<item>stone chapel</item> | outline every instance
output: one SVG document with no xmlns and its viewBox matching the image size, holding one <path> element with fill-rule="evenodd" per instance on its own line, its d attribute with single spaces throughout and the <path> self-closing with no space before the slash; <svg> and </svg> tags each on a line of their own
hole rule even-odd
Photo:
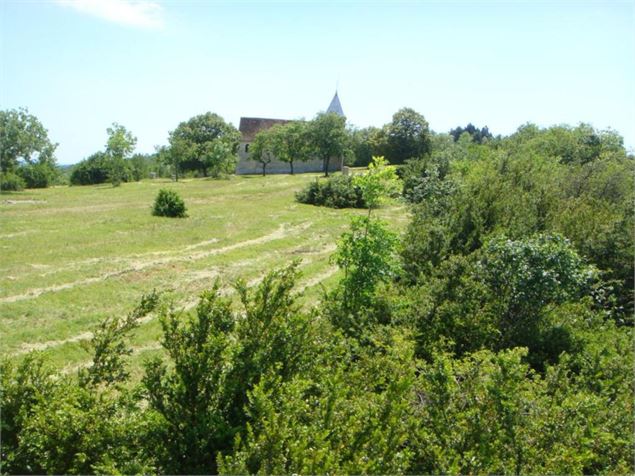
<svg viewBox="0 0 635 476">
<path fill-rule="evenodd" d="M 241 117 L 239 127 L 239 131 L 241 134 L 241 140 L 238 151 L 238 163 L 236 169 L 236 174 L 244 175 L 249 174 L 262 174 L 262 164 L 249 159 L 249 148 L 255 137 L 258 132 L 265 130 L 277 124 L 286 124 L 291 120 L 266 118 Z M 294 173 L 319 172 L 323 172 L 323 162 L 319 159 L 314 159 L 304 162 L 294 162 Z M 267 166 L 267 174 L 289 173 L 289 164 L 275 159 Z M 334 113 L 344 117 L 343 110 L 338 95 L 337 90 L 326 112 L 329 113 Z M 329 172 L 340 171 L 343 165 L 343 161 L 340 157 L 336 159 L 331 159 L 329 166 Z"/>
</svg>

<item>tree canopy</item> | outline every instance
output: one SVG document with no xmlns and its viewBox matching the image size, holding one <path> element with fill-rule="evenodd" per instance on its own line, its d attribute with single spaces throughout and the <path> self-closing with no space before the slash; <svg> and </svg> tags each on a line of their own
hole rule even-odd
<svg viewBox="0 0 635 476">
<path fill-rule="evenodd" d="M 430 152 L 431 148 L 430 137 L 430 132 L 428 123 L 422 115 L 410 108 L 402 108 L 393 115 L 392 122 L 386 126 L 387 146 L 386 154 L 389 161 L 394 164 L 399 164 L 403 163 L 408 159 L 421 157 Z"/>
<path fill-rule="evenodd" d="M 350 153 L 350 143 L 348 134 L 345 126 L 346 118 L 333 113 L 320 113 L 308 124 L 307 137 L 307 143 L 310 153 L 322 160 L 323 164 L 323 171 L 326 177 L 329 173 L 329 166 L 331 159 L 342 159 Z"/>
<path fill-rule="evenodd" d="M 32 188 L 46 187 L 52 183 L 57 175 L 56 166 L 55 151 L 57 144 L 50 141 L 47 131 L 37 117 L 29 113 L 27 109 L 13 109 L 0 111 L 0 170 L 4 176 L 17 174 L 24 182 L 27 187 Z"/>
<path fill-rule="evenodd" d="M 240 138 L 240 134 L 232 125 L 225 122 L 219 115 L 209 112 L 204 114 L 193 117 L 187 121 L 180 123 L 175 130 L 170 133 L 169 140 L 171 150 L 169 154 L 175 154 L 177 158 L 172 159 L 172 163 L 176 163 L 182 170 L 197 170 L 205 177 L 209 176 L 216 177 L 233 172 L 237 159 L 236 155 Z"/>
<path fill-rule="evenodd" d="M 131 157 L 135 147 L 137 139 L 134 135 L 123 126 L 117 123 L 113 123 L 111 127 L 107 128 L 108 139 L 106 146 L 106 155 L 109 160 L 109 169 L 108 173 L 109 179 L 115 187 L 125 181 L 127 170 L 125 160 Z"/>
</svg>

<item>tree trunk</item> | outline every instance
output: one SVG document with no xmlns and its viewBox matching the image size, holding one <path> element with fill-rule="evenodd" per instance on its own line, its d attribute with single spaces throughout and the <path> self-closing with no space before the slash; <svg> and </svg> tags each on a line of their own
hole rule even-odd
<svg viewBox="0 0 635 476">
<path fill-rule="evenodd" d="M 327 177 L 329 176 L 329 169 L 328 171 L 329 165 L 330 157 L 325 157 L 323 161 L 324 163 L 324 176 Z"/>
<path fill-rule="evenodd" d="M 263 164 L 262 169 L 262 175 L 263 177 L 266 176 L 266 171 L 265 173 L 266 165 L 267 164 Z"/>
<path fill-rule="evenodd" d="M 293 161 L 291 161 L 290 164 L 290 171 L 291 175 L 294 175 L 294 170 Z"/>
</svg>

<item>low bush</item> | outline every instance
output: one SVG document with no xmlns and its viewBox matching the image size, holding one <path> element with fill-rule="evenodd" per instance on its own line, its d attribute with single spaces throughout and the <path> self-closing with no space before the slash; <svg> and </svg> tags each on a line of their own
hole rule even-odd
<svg viewBox="0 0 635 476">
<path fill-rule="evenodd" d="M 0 173 L 0 191 L 20 191 L 24 189 L 26 185 L 24 180 L 19 176 L 11 172 L 6 172 L 4 173 Z"/>
<path fill-rule="evenodd" d="M 161 189 L 158 194 L 155 200 L 152 215 L 157 216 L 174 217 L 183 218 L 187 216 L 184 202 L 177 192 L 172 190 Z"/>
<path fill-rule="evenodd" d="M 89 185 L 105 183 L 108 179 L 108 168 L 107 159 L 104 153 L 98 152 L 77 164 L 73 169 L 70 176 L 70 181 L 71 185 Z"/>
<path fill-rule="evenodd" d="M 361 188 L 355 185 L 351 176 L 336 175 L 324 180 L 317 180 L 308 184 L 306 188 L 296 193 L 296 200 L 301 203 L 310 204 L 335 208 L 366 208 L 366 204 L 363 198 Z"/>
<path fill-rule="evenodd" d="M 18 168 L 17 173 L 24 181 L 26 185 L 26 188 L 46 188 L 54 183 L 58 174 L 55 168 L 46 164 L 28 164 Z"/>
<path fill-rule="evenodd" d="M 135 165 L 132 161 L 122 160 L 114 160 L 103 152 L 97 152 L 79 163 L 74 167 L 70 175 L 70 185 L 89 185 L 100 184 L 110 182 L 115 186 L 136 180 L 136 177 L 134 169 Z M 138 176 L 142 172 L 137 172 Z"/>
</svg>

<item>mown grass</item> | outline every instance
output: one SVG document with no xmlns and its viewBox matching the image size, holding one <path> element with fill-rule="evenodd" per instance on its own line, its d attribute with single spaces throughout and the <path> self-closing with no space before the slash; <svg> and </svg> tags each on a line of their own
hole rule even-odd
<svg viewBox="0 0 635 476">
<path fill-rule="evenodd" d="M 124 315 L 132 309 L 142 295 L 154 289 L 171 291 L 177 303 L 191 303 L 202 290 L 211 287 L 217 276 L 227 286 L 240 277 L 254 284 L 264 273 L 300 258 L 303 275 L 298 286 L 304 287 L 304 298 L 307 303 L 315 302 L 320 294 L 319 282 L 328 285 L 338 280 L 329 259 L 339 236 L 347 228 L 351 216 L 364 211 L 321 208 L 295 202 L 294 193 L 315 177 L 312 173 L 298 176 L 234 177 L 229 180 L 188 180 L 177 183 L 158 180 L 127 184 L 114 188 L 109 185 L 44 189 L 0 196 L 0 316 L 1 354 L 18 357 L 33 349 L 42 349 L 59 368 L 73 369 L 87 360 L 85 333 L 93 330 L 99 321 L 108 315 Z M 184 199 L 190 216 L 184 220 L 151 216 L 151 206 L 159 188 L 175 189 Z M 143 324 L 131 339 L 138 350 L 132 357 L 135 362 L 156 351 L 160 327 L 155 319 Z M 377 211 L 399 231 L 408 219 L 405 208 L 396 204 Z"/>
</svg>

